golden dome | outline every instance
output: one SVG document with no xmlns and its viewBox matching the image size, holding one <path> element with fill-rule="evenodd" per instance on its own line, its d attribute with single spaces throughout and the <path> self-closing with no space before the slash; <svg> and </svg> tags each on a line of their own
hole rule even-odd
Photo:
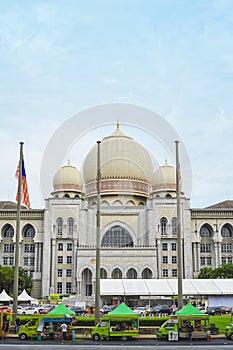
<svg viewBox="0 0 233 350">
<path fill-rule="evenodd" d="M 136 181 L 138 187 L 138 182 L 146 184 L 150 183 L 153 171 L 151 158 L 145 148 L 138 143 L 132 138 L 124 134 L 120 129 L 118 121 L 116 129 L 110 136 L 103 138 L 100 145 L 100 162 L 101 164 L 102 194 L 105 190 L 111 192 L 117 192 L 120 188 L 124 187 L 127 193 L 130 190 L 128 185 L 128 191 L 125 181 L 123 186 L 123 180 L 126 180 L 131 183 L 131 191 L 134 192 L 133 186 L 133 181 Z M 87 193 L 89 190 L 87 184 L 92 183 L 96 181 L 97 173 L 97 145 L 94 146 L 85 158 L 83 169 L 83 173 Z M 108 180 L 118 180 L 113 191 L 112 185 L 105 183 L 105 189 L 104 186 L 104 181 Z M 142 193 L 146 190 L 143 186 Z M 139 187 L 137 192 L 140 192 Z M 146 192 L 149 191 L 147 187 Z"/>
<path fill-rule="evenodd" d="M 167 160 L 166 159 L 164 165 L 158 168 L 154 173 L 152 179 L 152 185 L 153 191 L 175 191 L 176 189 L 176 169 L 172 166 L 168 164 Z"/>
<path fill-rule="evenodd" d="M 62 190 L 69 191 L 76 191 L 80 192 L 82 189 L 83 185 L 83 181 L 82 176 L 78 169 L 70 164 L 70 163 L 69 159 L 67 165 L 64 166 L 58 170 L 53 179 L 53 183 L 54 191 L 58 191 Z"/>
</svg>

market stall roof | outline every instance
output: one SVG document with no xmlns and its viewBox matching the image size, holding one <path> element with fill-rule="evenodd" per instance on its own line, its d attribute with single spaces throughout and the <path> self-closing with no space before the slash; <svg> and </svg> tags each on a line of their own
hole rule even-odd
<svg viewBox="0 0 233 350">
<path fill-rule="evenodd" d="M 186 304 L 183 308 L 176 312 L 176 315 L 202 315 L 203 317 L 203 313 L 192 305 L 193 304 L 187 303 L 189 304 Z"/>
<path fill-rule="evenodd" d="M 0 301 L 3 302 L 9 302 L 13 300 L 13 298 L 8 295 L 5 290 L 4 288 L 0 294 Z"/>
<path fill-rule="evenodd" d="M 100 285 L 101 295 L 103 296 L 108 295 L 117 296 L 128 295 L 153 296 L 172 296 L 178 294 L 178 286 L 177 279 L 101 279 Z M 233 279 L 183 279 L 183 295 L 188 296 L 193 296 L 198 295 L 202 296 L 217 295 L 233 295 Z"/>
<path fill-rule="evenodd" d="M 121 304 L 117 306 L 114 310 L 108 313 L 108 314 L 115 315 L 131 315 L 138 316 L 138 314 L 131 309 L 123 302 Z"/>
<path fill-rule="evenodd" d="M 54 309 L 47 313 L 49 314 L 46 315 L 67 315 L 74 316 L 75 314 L 75 312 L 74 312 L 68 308 L 62 303 L 61 303 L 57 305 Z"/>
</svg>

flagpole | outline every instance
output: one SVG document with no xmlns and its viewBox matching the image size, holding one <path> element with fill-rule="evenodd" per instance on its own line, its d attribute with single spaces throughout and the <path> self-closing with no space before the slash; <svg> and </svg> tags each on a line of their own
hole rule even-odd
<svg viewBox="0 0 233 350">
<path fill-rule="evenodd" d="M 101 141 L 97 141 L 97 204 L 96 231 L 96 277 L 95 304 L 95 324 L 99 323 L 100 319 L 100 196 L 101 198 L 100 189 L 101 172 L 100 163 L 100 145 Z"/>
<path fill-rule="evenodd" d="M 180 186 L 181 188 L 180 179 L 180 172 L 179 151 L 179 141 L 175 141 L 176 147 L 176 185 L 177 205 L 177 237 L 178 245 L 177 249 L 178 261 L 178 310 L 182 309 L 183 305 L 183 285 L 182 287 L 183 279 L 183 260 L 182 247 L 181 226 L 181 219 L 180 198 L 180 193 L 181 191 Z"/>
<path fill-rule="evenodd" d="M 19 244 L 20 224 L 20 219 L 21 201 L 21 197 L 22 177 L 22 170 L 23 150 L 23 142 L 20 142 L 20 150 L 19 171 L 18 181 L 17 198 L 17 211 L 16 232 L 16 236 L 15 251 L 14 272 L 13 296 L 13 322 L 15 322 L 17 316 L 18 300 L 18 279 L 19 271 L 18 273 L 19 265 Z"/>
</svg>

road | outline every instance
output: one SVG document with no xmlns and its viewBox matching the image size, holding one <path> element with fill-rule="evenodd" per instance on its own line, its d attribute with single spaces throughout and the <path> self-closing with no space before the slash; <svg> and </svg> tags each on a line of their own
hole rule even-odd
<svg viewBox="0 0 233 350">
<path fill-rule="evenodd" d="M 56 350 L 71 350 L 76 348 L 84 350 L 98 350 L 102 349 L 111 350 L 120 350 L 118 349 L 127 350 L 171 350 L 171 346 L 176 350 L 183 350 L 187 349 L 194 350 L 212 350 L 233 349 L 233 341 L 221 338 L 217 339 L 213 339 L 209 342 L 202 340 L 196 340 L 189 344 L 189 341 L 183 340 L 178 342 L 156 341 L 153 339 L 140 339 L 129 341 L 106 341 L 94 342 L 90 339 L 79 340 L 74 342 L 69 342 L 65 343 L 59 342 L 32 341 L 28 340 L 23 342 L 18 339 L 10 339 L 10 338 L 0 342 L 0 350 L 13 350 L 17 349 L 21 350 L 51 350 L 56 348 Z"/>
</svg>

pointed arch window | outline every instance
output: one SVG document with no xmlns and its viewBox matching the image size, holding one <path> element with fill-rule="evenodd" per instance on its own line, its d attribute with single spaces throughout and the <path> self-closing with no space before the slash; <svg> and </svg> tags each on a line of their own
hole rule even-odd
<svg viewBox="0 0 233 350">
<path fill-rule="evenodd" d="M 130 279 L 137 279 L 137 271 L 133 268 L 132 268 L 128 270 L 127 273 L 127 278 Z"/>
<path fill-rule="evenodd" d="M 162 217 L 160 221 L 161 229 L 161 233 L 162 235 L 166 235 L 167 233 L 167 219 L 164 217 Z"/>
<path fill-rule="evenodd" d="M 74 220 L 71 216 L 68 220 L 68 234 L 72 235 L 74 231 Z"/>
<path fill-rule="evenodd" d="M 57 221 L 57 233 L 60 234 L 62 233 L 63 229 L 63 219 L 62 218 L 58 218 Z"/>
<path fill-rule="evenodd" d="M 23 232 L 23 237 L 28 238 L 34 238 L 35 234 L 35 230 L 33 226 L 29 224 L 28 224 L 24 227 Z"/>
<path fill-rule="evenodd" d="M 152 279 L 152 272 L 149 268 L 145 268 L 142 272 L 142 279 Z"/>
<path fill-rule="evenodd" d="M 177 218 L 175 217 L 173 217 L 171 221 L 172 225 L 172 233 L 173 235 L 177 235 Z"/>
<path fill-rule="evenodd" d="M 122 277 L 122 272 L 119 268 L 115 268 L 112 272 L 112 278 L 115 279 L 121 279 Z"/>
<path fill-rule="evenodd" d="M 107 279 L 107 271 L 103 268 L 101 268 L 100 271 L 100 279 Z"/>
<path fill-rule="evenodd" d="M 3 238 L 12 238 L 14 235 L 14 231 L 13 227 L 9 224 L 7 224 L 3 229 L 2 234 Z"/>
<path fill-rule="evenodd" d="M 118 225 L 109 229 L 105 234 L 102 240 L 101 246 L 104 247 L 133 247 L 133 240 L 131 236 L 128 231 L 124 228 Z"/>
<path fill-rule="evenodd" d="M 212 236 L 213 231 L 211 227 L 207 224 L 205 224 L 201 227 L 200 232 L 200 236 L 203 238 L 211 238 Z"/>
<path fill-rule="evenodd" d="M 83 289 L 85 296 L 91 296 L 92 294 L 92 273 L 90 269 L 86 268 L 82 273 L 82 282 L 84 290 Z"/>
<path fill-rule="evenodd" d="M 221 234 L 223 238 L 232 238 L 232 231 L 233 231 L 231 226 L 227 224 L 226 224 L 222 227 L 221 232 Z"/>
</svg>

